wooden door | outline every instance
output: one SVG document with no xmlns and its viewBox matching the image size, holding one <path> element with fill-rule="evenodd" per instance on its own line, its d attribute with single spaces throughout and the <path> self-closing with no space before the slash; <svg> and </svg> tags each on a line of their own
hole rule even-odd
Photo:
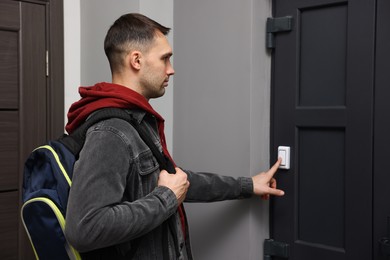
<svg viewBox="0 0 390 260">
<path fill-rule="evenodd" d="M 281 145 L 291 147 L 291 169 L 278 172 L 279 186 L 286 190 L 286 196 L 272 200 L 271 215 L 271 238 L 290 244 L 290 260 L 365 260 L 372 259 L 374 242 L 372 237 L 373 215 L 373 142 L 375 47 L 375 35 L 376 1 L 300 0 L 274 0 L 274 17 L 292 16 L 294 24 L 292 32 L 276 35 L 276 47 L 273 54 L 273 105 L 272 154 L 276 155 L 276 148 Z"/>
<path fill-rule="evenodd" d="M 31 248 L 20 221 L 21 184 L 23 164 L 26 157 L 36 146 L 53 136 L 59 136 L 63 131 L 63 42 L 62 1 L 22 1 L 0 0 L 0 259 L 28 259 L 33 258 Z"/>
</svg>

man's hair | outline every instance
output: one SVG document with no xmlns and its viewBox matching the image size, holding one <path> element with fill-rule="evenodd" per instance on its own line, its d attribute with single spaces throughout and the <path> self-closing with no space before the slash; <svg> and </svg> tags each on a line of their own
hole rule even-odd
<svg viewBox="0 0 390 260">
<path fill-rule="evenodd" d="M 105 38 L 104 45 L 105 53 L 109 61 L 112 73 L 118 70 L 122 67 L 124 57 L 131 51 L 138 50 L 146 52 L 153 41 L 155 36 L 159 32 L 166 36 L 169 33 L 170 29 L 143 15 L 136 13 L 131 13 L 120 16 L 109 29 Z"/>
</svg>

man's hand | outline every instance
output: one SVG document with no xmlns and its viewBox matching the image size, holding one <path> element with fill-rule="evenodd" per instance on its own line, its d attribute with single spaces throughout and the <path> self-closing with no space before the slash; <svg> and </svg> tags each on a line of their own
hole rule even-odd
<svg viewBox="0 0 390 260">
<path fill-rule="evenodd" d="M 273 177 L 277 170 L 281 162 L 281 161 L 280 157 L 278 160 L 268 171 L 260 173 L 255 176 L 252 177 L 254 189 L 254 193 L 255 195 L 259 195 L 264 199 L 269 199 L 270 195 L 280 196 L 284 196 L 284 191 L 275 188 L 277 187 L 276 181 Z"/>
<path fill-rule="evenodd" d="M 176 170 L 176 174 L 169 174 L 167 171 L 163 170 L 160 173 L 158 182 L 158 186 L 165 186 L 172 190 L 175 194 L 179 204 L 180 205 L 184 200 L 190 184 L 188 180 L 187 179 L 187 174 L 179 168 L 175 168 Z"/>
</svg>

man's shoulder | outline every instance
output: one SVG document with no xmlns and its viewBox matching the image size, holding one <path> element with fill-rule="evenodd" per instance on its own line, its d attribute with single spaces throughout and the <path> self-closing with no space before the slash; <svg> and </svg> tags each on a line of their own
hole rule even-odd
<svg viewBox="0 0 390 260">
<path fill-rule="evenodd" d="M 89 128 L 87 132 L 87 140 L 94 142 L 101 142 L 102 138 L 106 140 L 105 144 L 109 139 L 113 138 L 115 139 L 120 138 L 123 145 L 126 145 L 132 152 L 135 156 L 138 154 L 143 153 L 150 150 L 142 139 L 138 132 L 130 123 L 123 119 L 114 117 L 107 119 L 103 120 L 96 123 Z M 148 117 L 145 112 L 139 111 L 135 111 L 131 110 L 130 112 L 138 124 L 144 129 L 148 132 L 150 131 L 150 137 L 154 143 L 159 143 L 156 133 L 152 133 L 153 126 L 150 125 L 150 120 L 146 119 L 145 116 Z"/>
</svg>

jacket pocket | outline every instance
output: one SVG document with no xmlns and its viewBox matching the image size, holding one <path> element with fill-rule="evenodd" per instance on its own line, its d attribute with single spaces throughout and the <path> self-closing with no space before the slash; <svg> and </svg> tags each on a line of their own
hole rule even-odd
<svg viewBox="0 0 390 260">
<path fill-rule="evenodd" d="M 138 170 L 139 174 L 143 176 L 150 174 L 159 169 L 159 165 L 156 159 L 150 150 L 147 151 L 142 153 L 141 153 L 136 161 L 136 163 Z"/>
</svg>

